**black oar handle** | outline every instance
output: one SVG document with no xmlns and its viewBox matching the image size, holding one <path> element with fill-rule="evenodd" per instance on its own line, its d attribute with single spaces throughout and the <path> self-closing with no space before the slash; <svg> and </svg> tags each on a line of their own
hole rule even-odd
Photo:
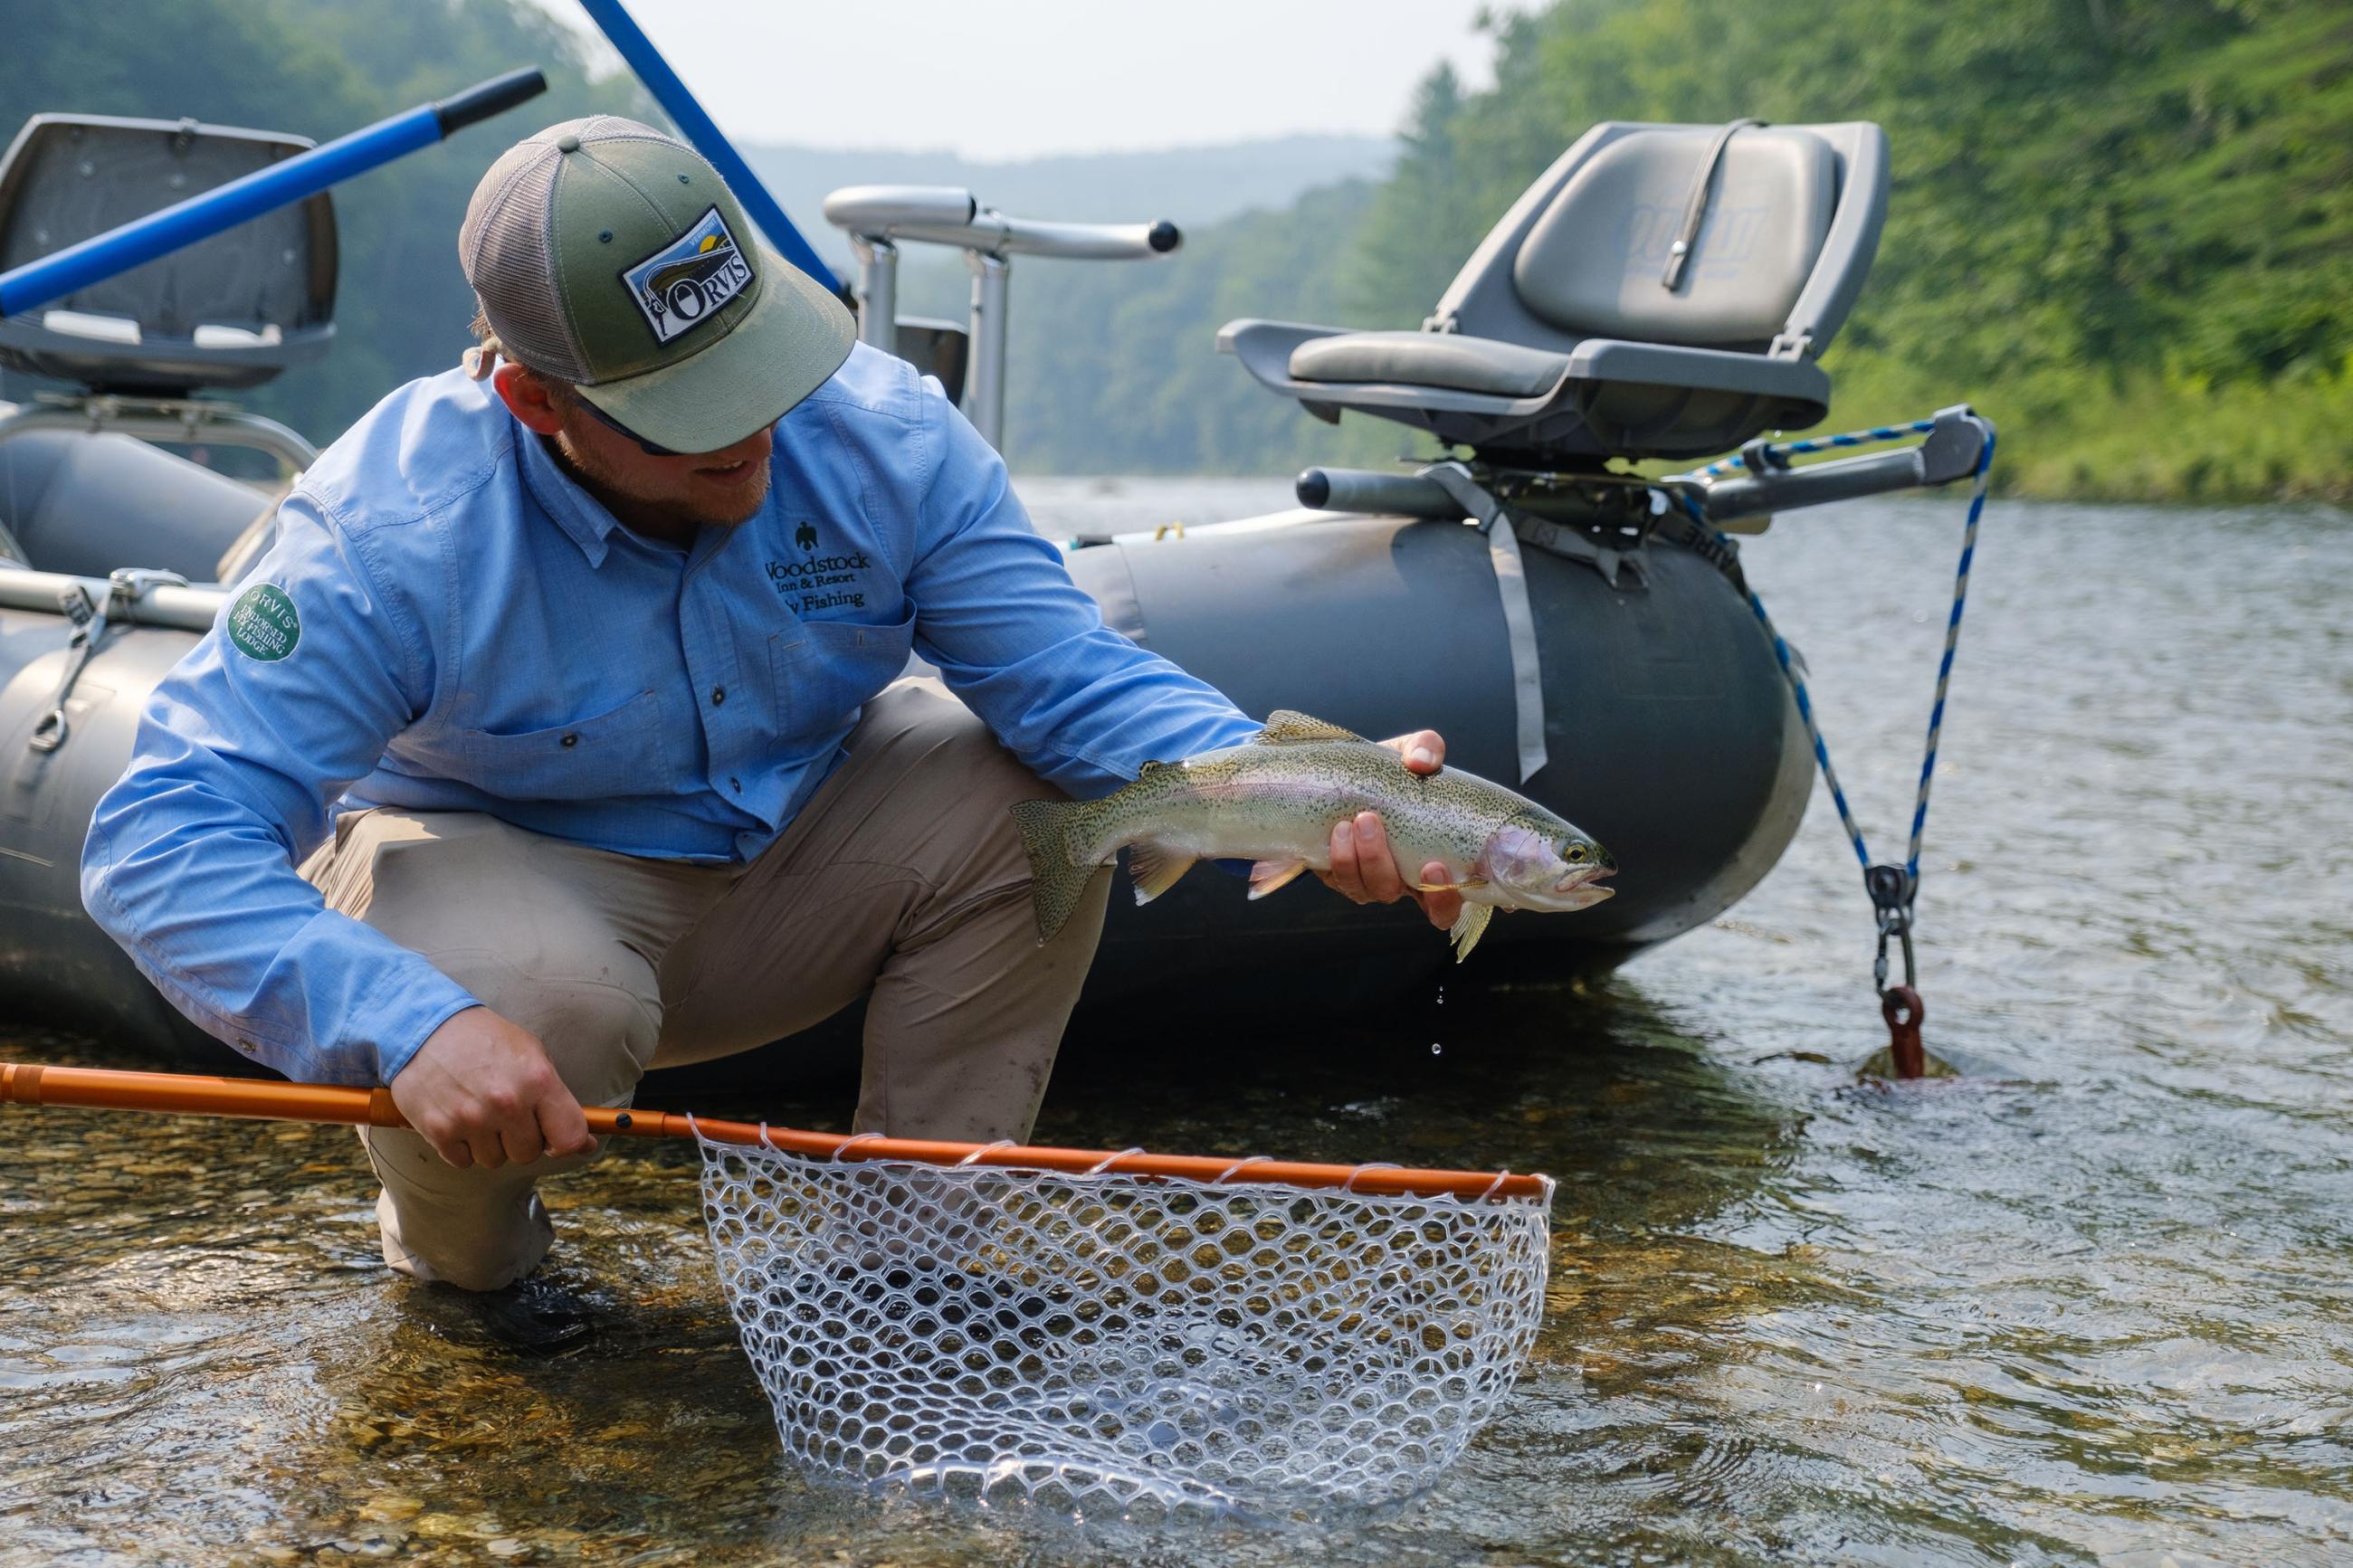
<svg viewBox="0 0 2353 1568">
<path fill-rule="evenodd" d="M 543 92 L 548 85 L 542 71 L 533 67 L 502 74 L 432 105 L 442 136 L 447 137 L 460 129 L 520 104 Z"/>
</svg>

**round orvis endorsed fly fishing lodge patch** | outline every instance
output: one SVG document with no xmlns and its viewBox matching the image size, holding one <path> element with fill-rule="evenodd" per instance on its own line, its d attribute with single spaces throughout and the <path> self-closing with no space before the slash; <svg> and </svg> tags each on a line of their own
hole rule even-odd
<svg viewBox="0 0 2353 1568">
<path fill-rule="evenodd" d="M 241 652 L 257 660 L 271 663 L 288 657 L 297 647 L 301 633 L 300 616 L 292 601 L 283 590 L 273 584 L 260 584 L 247 590 L 234 605 L 227 623 L 229 639 Z"/>
</svg>

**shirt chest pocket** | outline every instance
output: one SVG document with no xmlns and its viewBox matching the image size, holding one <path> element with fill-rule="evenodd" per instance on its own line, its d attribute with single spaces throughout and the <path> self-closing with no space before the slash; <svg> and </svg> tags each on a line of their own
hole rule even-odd
<svg viewBox="0 0 2353 1568">
<path fill-rule="evenodd" d="M 659 793 L 664 774 L 659 741 L 659 704 L 650 689 L 606 712 L 553 727 L 517 732 L 464 731 L 460 745 L 477 787 L 510 800 L 565 800 L 604 799 Z"/>
<path fill-rule="evenodd" d="M 912 656 L 915 617 L 911 605 L 903 617 L 892 624 L 874 625 L 852 622 L 809 621 L 770 637 L 769 655 L 782 731 L 803 735 L 837 731 L 852 714 L 903 673 Z"/>
</svg>

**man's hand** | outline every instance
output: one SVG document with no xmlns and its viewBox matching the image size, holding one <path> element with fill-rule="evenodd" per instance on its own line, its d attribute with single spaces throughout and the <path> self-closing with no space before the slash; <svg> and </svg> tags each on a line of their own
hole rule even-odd
<svg viewBox="0 0 2353 1568">
<path fill-rule="evenodd" d="M 526 1164 L 543 1155 L 560 1156 L 593 1152 L 596 1147 L 581 1108 L 559 1078 L 536 1037 L 483 1006 L 460 1010 L 436 1029 L 389 1086 L 396 1107 L 447 1163 L 457 1167 L 497 1168 L 510 1161 Z"/>
<path fill-rule="evenodd" d="M 1415 898 L 1433 925 L 1442 930 L 1451 928 L 1462 909 L 1460 894 L 1451 891 L 1419 892 L 1409 887 L 1394 858 L 1381 816 L 1368 810 L 1335 825 L 1329 846 L 1330 869 L 1319 874 L 1325 883 L 1358 903 L 1390 902 L 1403 896 Z M 1409 771 L 1424 775 L 1438 773 L 1443 763 L 1444 742 L 1437 731 L 1426 730 L 1380 742 L 1401 755 Z M 1451 873 L 1443 862 L 1428 862 L 1414 881 L 1435 884 L 1449 881 Z"/>
</svg>

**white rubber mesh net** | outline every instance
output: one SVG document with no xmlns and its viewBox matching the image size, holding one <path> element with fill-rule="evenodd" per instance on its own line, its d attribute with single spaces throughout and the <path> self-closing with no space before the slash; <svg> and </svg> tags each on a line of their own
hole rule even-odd
<svg viewBox="0 0 2353 1568">
<path fill-rule="evenodd" d="M 815 1159 L 703 1140 L 705 1208 L 722 1279 L 789 1457 L 807 1469 L 851 1481 L 1090 1516 L 1250 1512 L 1393 1501 L 1426 1487 L 1493 1415 L 1532 1345 L 1543 1306 L 1550 1198 L 1516 1200 L 1398 1197 L 1268 1185 Z"/>
</svg>

